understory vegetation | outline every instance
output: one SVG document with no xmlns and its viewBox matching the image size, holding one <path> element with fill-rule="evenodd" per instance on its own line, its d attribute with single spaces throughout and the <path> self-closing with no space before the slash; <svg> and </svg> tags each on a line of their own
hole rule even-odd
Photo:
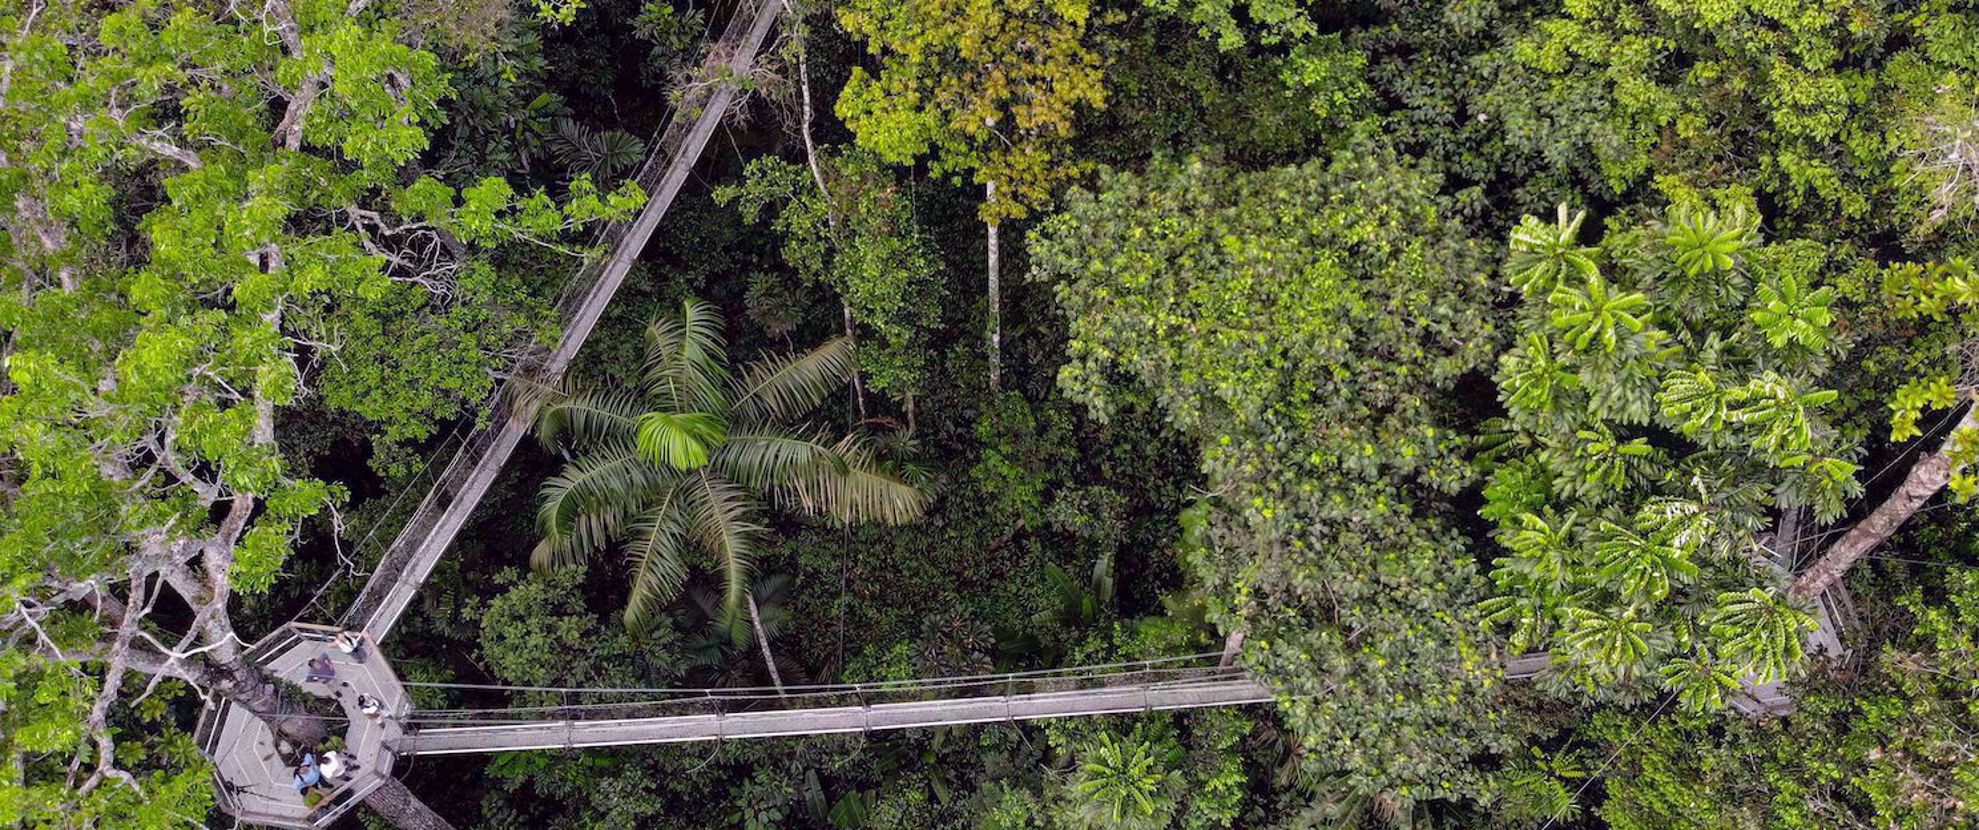
<svg viewBox="0 0 1979 830">
<path fill-rule="evenodd" d="M 1979 273 L 1979 4 L 1968 0 L 831 0 L 789 4 L 747 73 L 712 43 L 757 0 L 0 0 L 0 827 L 129 829 L 231 825 L 193 731 L 203 709 L 227 700 L 303 746 L 341 739 L 247 649 L 288 621 L 336 623 L 456 449 L 497 403 L 530 411 L 529 430 L 382 649 L 422 710 L 577 711 L 597 688 L 791 691 L 1184 658 L 1237 665 L 1274 703 L 867 733 L 399 759 L 407 810 L 357 809 L 336 827 L 1184 829 L 1241 828 L 1967 828 L 1979 818 Z M 665 197 L 667 212 L 566 373 L 541 384 L 535 370 L 571 322 L 566 294 L 624 225 Z M 669 124 L 722 84 L 737 97 L 677 194 L 653 191 Z"/>
</svg>

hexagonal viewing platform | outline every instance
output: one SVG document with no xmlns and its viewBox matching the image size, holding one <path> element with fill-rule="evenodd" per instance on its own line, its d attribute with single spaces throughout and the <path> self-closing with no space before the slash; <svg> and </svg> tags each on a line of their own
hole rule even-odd
<svg viewBox="0 0 1979 830">
<path fill-rule="evenodd" d="M 223 699 L 203 710 L 196 735 L 202 750 L 214 764 L 220 806 L 242 822 L 288 828 L 325 828 L 384 783 L 391 772 L 403 717 L 411 711 L 410 698 L 369 636 L 358 632 L 364 643 L 354 654 L 345 654 L 332 643 L 340 630 L 333 627 L 292 623 L 259 640 L 246 655 L 272 678 L 291 683 L 314 696 L 337 701 L 346 720 L 330 725 L 333 736 L 342 725 L 343 755 L 355 764 L 339 778 L 326 777 L 308 796 L 295 788 L 294 769 L 303 752 L 322 748 L 302 747 L 276 735 L 273 729 L 256 715 Z M 334 668 L 334 680 L 311 679 L 309 660 L 327 658 Z M 365 715 L 360 708 L 359 695 L 371 695 L 381 703 L 381 714 Z"/>
</svg>

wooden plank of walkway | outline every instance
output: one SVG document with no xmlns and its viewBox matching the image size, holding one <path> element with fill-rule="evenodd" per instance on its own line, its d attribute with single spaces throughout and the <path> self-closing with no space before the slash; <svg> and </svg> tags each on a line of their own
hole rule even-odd
<svg viewBox="0 0 1979 830">
<path fill-rule="evenodd" d="M 405 735 L 396 748 L 400 754 L 450 754 L 781 737 L 888 730 L 952 725 L 1265 703 L 1275 699 L 1269 690 L 1246 678 L 1152 684 L 1003 696 L 849 706 L 613 720 L 569 720 L 510 725 L 428 728 Z"/>
<path fill-rule="evenodd" d="M 407 526 L 388 548 L 344 620 L 380 641 L 386 638 L 511 455 L 529 426 L 532 413 L 525 407 L 509 408 L 499 392 L 490 423 L 474 431 L 420 504 Z M 655 153 L 665 153 L 673 133 L 687 123 L 679 148 L 671 153 L 658 183 L 648 188 L 649 201 L 635 221 L 617 235 L 595 281 L 568 312 L 560 342 L 530 374 L 537 383 L 555 383 L 579 351 L 677 195 L 736 96 L 736 84 L 727 81 L 715 83 L 704 101 L 690 97 L 679 106 Z M 729 78 L 745 78 L 783 7 L 777 0 L 743 0 L 729 34 L 709 47 L 710 57 L 725 58 Z"/>
</svg>

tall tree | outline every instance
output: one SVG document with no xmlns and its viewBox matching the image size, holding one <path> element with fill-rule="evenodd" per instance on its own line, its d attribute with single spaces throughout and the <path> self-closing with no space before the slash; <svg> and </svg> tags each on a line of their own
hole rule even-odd
<svg viewBox="0 0 1979 830">
<path fill-rule="evenodd" d="M 908 196 L 870 152 L 853 150 L 816 156 L 807 176 L 806 168 L 771 157 L 750 162 L 742 182 L 717 189 L 716 199 L 736 204 L 747 221 L 765 217 L 782 238 L 782 257 L 804 281 L 829 287 L 841 298 L 849 337 L 860 329 L 858 367 L 871 387 L 905 401 L 912 416 L 912 400 L 928 374 L 928 330 L 932 327 L 942 287 L 935 278 L 937 267 L 932 247 L 913 215 Z M 866 415 L 862 397 L 859 412 Z"/>
<path fill-rule="evenodd" d="M 746 606 L 773 679 L 777 673 L 748 583 L 761 526 L 756 522 L 764 497 L 790 510 L 843 522 L 906 523 L 920 516 L 927 500 L 921 490 L 889 471 L 866 440 L 854 432 L 835 439 L 801 423 L 852 371 L 854 356 L 850 339 L 837 338 L 807 353 L 763 359 L 735 373 L 728 367 L 718 312 L 698 300 L 688 300 L 677 317 L 658 318 L 648 328 L 649 347 L 641 376 L 629 387 L 551 389 L 537 417 L 540 437 L 576 452 L 567 466 L 543 485 L 538 521 L 544 537 L 531 555 L 537 569 L 575 568 L 609 546 L 620 546 L 632 576 L 624 621 L 635 632 L 655 625 L 660 608 L 679 594 L 691 569 L 699 563 L 720 574 L 729 610 Z"/>
<path fill-rule="evenodd" d="M 466 266 L 470 246 L 525 235 L 546 243 L 577 221 L 622 214 L 639 203 L 636 188 L 607 199 L 580 184 L 565 209 L 540 192 L 523 198 L 498 178 L 461 192 L 409 169 L 450 91 L 435 56 L 397 41 L 397 27 L 364 4 L 338 0 L 218 4 L 149 0 L 113 6 L 29 1 L 0 3 L 0 306 L 7 376 L 0 393 L 0 701 L 10 723 L 0 736 L 10 773 L 0 777 L 0 798 L 28 825 L 151 827 L 199 822 L 208 804 L 184 736 L 157 725 L 165 710 L 146 699 L 166 680 L 230 699 L 294 738 L 321 739 L 326 729 L 249 661 L 229 609 L 235 595 L 265 592 L 276 581 L 305 522 L 342 498 L 342 490 L 284 461 L 278 412 L 308 396 L 351 313 L 445 281 Z M 395 816 L 432 816 L 412 800 L 398 799 Z M 456 246 L 422 246 L 442 234 Z"/>
<path fill-rule="evenodd" d="M 1793 718 L 1755 721 L 1683 714 L 1646 723 L 1633 717 L 1603 715 L 1579 730 L 1616 758 L 1602 782 L 1605 796 L 1594 812 L 1613 830 L 1710 830 L 1751 827 L 1815 830 L 1838 827 L 1895 827 L 1935 830 L 1970 827 L 1979 822 L 1979 802 L 1972 797 L 1979 774 L 1979 750 L 1968 737 L 1979 727 L 1979 659 L 1979 574 L 1963 569 L 1931 569 L 1889 606 L 1889 638 L 1864 652 L 1848 676 L 1812 683 L 1799 697 Z"/>
<path fill-rule="evenodd" d="M 1952 138 L 1968 128 L 1958 122 L 1958 111 L 1971 112 L 1973 14 L 1963 2 L 1939 0 L 1900 4 L 1839 0 L 1784 5 L 1746 0 L 1707 4 L 1673 4 L 1641 0 L 1601 0 L 1540 8 L 1539 16 L 1483 61 L 1490 81 L 1476 104 L 1510 145 L 1546 167 L 1576 176 L 1583 191 L 1623 193 L 1647 184 L 1670 193 L 1669 185 L 1754 187 L 1767 195 L 1779 218 L 1804 218 L 1825 231 L 1836 213 L 1861 220 L 1880 213 L 1922 220 L 1933 214 L 1970 216 L 1971 189 L 1955 182 L 1964 166 Z"/>
<path fill-rule="evenodd" d="M 1001 297 L 999 229 L 1004 221 L 1021 219 L 1050 200 L 1054 188 L 1077 172 L 1075 165 L 1058 158 L 1080 109 L 1105 106 L 1100 57 L 1085 43 L 1093 12 L 1088 0 L 854 0 L 839 9 L 843 28 L 864 41 L 882 66 L 878 78 L 856 67 L 835 108 L 856 134 L 858 144 L 899 165 L 930 155 L 935 175 L 970 175 L 985 191 L 979 214 L 987 229 L 987 267 L 989 378 L 992 388 L 1000 384 Z"/>
</svg>

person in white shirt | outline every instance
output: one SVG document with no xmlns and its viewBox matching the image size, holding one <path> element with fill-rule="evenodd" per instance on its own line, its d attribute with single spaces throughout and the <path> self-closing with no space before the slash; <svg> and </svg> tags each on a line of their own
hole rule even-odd
<svg viewBox="0 0 1979 830">
<path fill-rule="evenodd" d="M 363 653 L 364 641 L 362 635 L 357 632 L 345 630 L 338 633 L 333 640 L 335 646 L 342 653 L 351 656 L 356 662 L 363 662 L 366 657 Z"/>
<path fill-rule="evenodd" d="M 324 753 L 319 762 L 319 768 L 324 777 L 333 779 L 342 778 L 346 771 L 346 764 L 342 753 L 332 750 Z"/>
</svg>

